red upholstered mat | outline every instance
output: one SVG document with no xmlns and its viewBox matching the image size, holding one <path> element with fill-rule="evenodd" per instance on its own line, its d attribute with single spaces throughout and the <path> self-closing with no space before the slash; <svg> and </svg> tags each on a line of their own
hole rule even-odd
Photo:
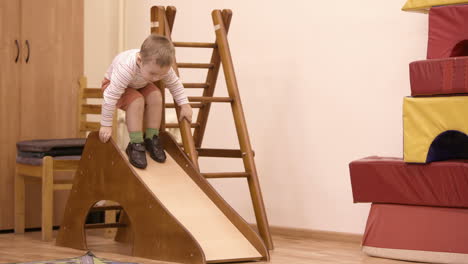
<svg viewBox="0 0 468 264">
<path fill-rule="evenodd" d="M 452 57 L 454 58 L 437 59 L 417 61 L 411 63 L 410 68 L 411 96 L 425 95 L 458 94 L 468 93 L 468 57 Z"/>
<path fill-rule="evenodd" d="M 373 204 L 370 211 L 365 232 L 363 239 L 363 246 L 377 247 L 382 248 L 429 251 L 455 253 L 468 253 L 468 213 L 468 209 L 414 206 L 379 204 Z"/>
<path fill-rule="evenodd" d="M 453 5 L 449 6 L 432 7 L 429 12 L 429 34 L 427 54 L 427 59 L 444 58 L 459 56 L 467 56 L 466 52 L 468 51 L 467 47 L 468 33 L 468 5 Z"/>
<path fill-rule="evenodd" d="M 400 158 L 370 157 L 351 162 L 349 165 L 354 203 L 363 203 L 367 202 L 397 204 L 418 205 L 454 207 L 468 207 L 468 161 L 449 161 L 435 162 L 428 164 L 407 164 Z"/>
</svg>

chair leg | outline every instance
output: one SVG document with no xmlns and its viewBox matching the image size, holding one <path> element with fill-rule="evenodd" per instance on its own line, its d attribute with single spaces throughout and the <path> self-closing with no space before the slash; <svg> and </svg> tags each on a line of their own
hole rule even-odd
<svg viewBox="0 0 468 264">
<path fill-rule="evenodd" d="M 43 158 L 42 175 L 42 220 L 41 224 L 42 230 L 42 240 L 47 241 L 52 240 L 53 218 L 53 160 L 51 156 L 47 156 Z"/>
<path fill-rule="evenodd" d="M 117 214 L 115 210 L 109 210 L 111 211 L 106 211 L 104 212 L 105 216 L 105 223 L 115 223 L 116 221 L 116 216 Z M 114 239 L 117 231 L 113 228 L 108 228 L 104 229 L 104 237 Z M 106 201 L 105 204 L 107 206 L 117 205 L 119 204 L 111 201 Z"/>
<path fill-rule="evenodd" d="M 25 230 L 25 180 L 23 175 L 19 174 L 18 168 L 16 168 L 15 177 L 15 207 L 14 205 L 15 211 L 15 233 L 18 234 L 23 234 Z"/>
</svg>

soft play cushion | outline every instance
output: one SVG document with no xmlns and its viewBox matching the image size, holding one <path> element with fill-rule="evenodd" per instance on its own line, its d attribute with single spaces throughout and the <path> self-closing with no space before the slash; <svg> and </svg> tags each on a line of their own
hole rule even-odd
<svg viewBox="0 0 468 264">
<path fill-rule="evenodd" d="M 468 138 L 466 135 L 468 131 L 468 96 L 451 96 L 449 97 L 408 97 L 404 98 L 403 110 L 404 158 L 404 162 L 417 163 L 426 163 L 434 161 L 450 159 L 468 159 Z"/>
<path fill-rule="evenodd" d="M 370 211 L 362 244 L 362 250 L 366 253 L 372 256 L 395 259 L 428 263 L 468 263 L 468 223 L 468 209 L 462 208 L 451 208 L 419 206 L 378 204 L 373 204 Z"/>
<path fill-rule="evenodd" d="M 462 56 L 468 56 L 468 5 L 456 5 L 452 6 L 433 7 L 429 10 L 429 30 L 427 54 L 427 58 L 430 59 L 444 58 Z"/>
<path fill-rule="evenodd" d="M 55 149 L 74 148 L 83 148 L 85 144 L 86 140 L 85 138 L 68 138 L 64 139 L 57 139 L 37 140 L 33 140 L 23 141 L 17 142 L 17 150 L 23 152 L 45 152 L 50 151 Z"/>
<path fill-rule="evenodd" d="M 381 203 L 398 204 L 453 207 L 468 207 L 468 160 L 435 162 L 428 164 L 410 164 L 406 163 L 400 158 L 370 157 L 351 162 L 349 166 L 353 197 L 354 203 Z"/>
<path fill-rule="evenodd" d="M 413 96 L 444 95 L 442 94 L 459 94 L 468 93 L 468 57 L 453 57 L 453 58 L 425 60 L 412 62 L 410 65 L 410 72 L 411 94 Z"/>
<path fill-rule="evenodd" d="M 468 3 L 468 1 L 456 0 L 408 0 L 403 7 L 402 10 L 407 11 L 416 11 L 427 12 L 431 7 L 436 6 L 448 5 L 459 4 Z"/>
</svg>

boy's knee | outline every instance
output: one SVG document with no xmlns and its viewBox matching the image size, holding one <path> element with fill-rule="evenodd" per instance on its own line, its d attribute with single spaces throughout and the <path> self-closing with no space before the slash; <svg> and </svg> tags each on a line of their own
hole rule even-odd
<svg viewBox="0 0 468 264">
<path fill-rule="evenodd" d="M 131 106 L 136 107 L 143 108 L 145 104 L 145 100 L 144 100 L 143 96 L 140 96 L 136 98 L 130 103 Z"/>
<path fill-rule="evenodd" d="M 146 104 L 160 104 L 162 101 L 162 94 L 160 90 L 156 90 L 152 92 L 145 97 Z"/>
</svg>

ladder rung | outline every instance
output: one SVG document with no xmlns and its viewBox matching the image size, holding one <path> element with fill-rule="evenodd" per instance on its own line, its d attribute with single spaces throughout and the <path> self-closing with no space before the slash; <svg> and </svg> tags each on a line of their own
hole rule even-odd
<svg viewBox="0 0 468 264">
<path fill-rule="evenodd" d="M 192 102 L 231 102 L 234 100 L 229 97 L 188 97 L 188 100 Z"/>
<path fill-rule="evenodd" d="M 192 42 L 173 42 L 174 46 L 177 47 L 186 47 L 203 48 L 215 48 L 217 47 L 216 43 L 210 43 Z"/>
<path fill-rule="evenodd" d="M 53 189 L 56 190 L 71 190 L 73 185 L 74 184 L 55 184 L 54 182 Z"/>
<path fill-rule="evenodd" d="M 100 123 L 98 122 L 90 122 L 82 121 L 80 124 L 80 131 L 98 131 L 100 128 Z"/>
<path fill-rule="evenodd" d="M 211 157 L 230 158 L 242 158 L 243 156 L 241 150 L 233 149 L 219 149 L 201 148 L 197 148 L 198 156 L 201 157 Z M 255 155 L 254 151 L 252 154 Z"/>
<path fill-rule="evenodd" d="M 246 178 L 250 176 L 250 174 L 245 172 L 221 172 L 219 173 L 202 173 L 202 175 L 206 178 L 242 178 Z"/>
<path fill-rule="evenodd" d="M 82 113 L 85 114 L 101 114 L 101 105 L 85 104 L 83 105 L 82 106 Z"/>
<path fill-rule="evenodd" d="M 179 128 L 179 123 L 167 123 L 166 126 L 166 128 Z M 191 128 L 194 128 L 199 127 L 199 123 L 192 123 L 191 126 Z"/>
<path fill-rule="evenodd" d="M 83 97 L 86 98 L 103 98 L 103 94 L 101 89 L 95 88 L 85 88 L 83 91 Z"/>
<path fill-rule="evenodd" d="M 214 64 L 212 63 L 177 63 L 178 68 L 208 68 L 213 68 L 214 66 Z"/>
<path fill-rule="evenodd" d="M 209 84 L 207 83 L 183 83 L 184 88 L 189 88 L 187 89 L 194 88 L 208 88 Z"/>
<path fill-rule="evenodd" d="M 113 206 L 99 206 L 93 207 L 89 210 L 92 211 L 101 211 L 118 210 L 122 210 L 124 209 L 120 206 L 117 205 Z"/>
<path fill-rule="evenodd" d="M 106 223 L 104 224 L 87 224 L 85 225 L 85 229 L 92 229 L 109 228 L 113 228 L 126 227 L 126 225 L 125 224 L 117 223 Z"/>
<path fill-rule="evenodd" d="M 202 103 L 190 103 L 190 106 L 193 108 L 201 108 L 205 105 Z M 175 108 L 175 104 L 173 103 L 168 103 L 167 105 L 166 103 L 166 108 Z"/>
</svg>

